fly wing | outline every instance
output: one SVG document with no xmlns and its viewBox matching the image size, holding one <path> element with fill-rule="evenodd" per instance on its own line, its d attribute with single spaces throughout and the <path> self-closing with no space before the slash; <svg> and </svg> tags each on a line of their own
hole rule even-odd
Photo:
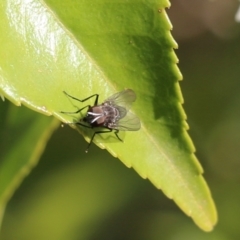
<svg viewBox="0 0 240 240">
<path fill-rule="evenodd" d="M 122 131 L 136 131 L 140 129 L 141 128 L 141 124 L 139 118 L 137 116 L 130 112 L 127 112 L 126 116 L 118 121 L 114 127 L 114 129 Z"/>
<path fill-rule="evenodd" d="M 117 121 L 113 124 L 111 126 L 112 130 L 113 129 L 124 131 L 136 131 L 140 129 L 141 125 L 140 121 L 138 117 L 132 113 L 128 111 L 130 108 L 132 104 L 136 99 L 136 95 L 134 91 L 130 89 L 126 89 L 113 95 L 107 99 L 106 99 L 104 103 L 108 103 L 110 105 L 115 107 L 119 112 L 119 117 Z"/>
<path fill-rule="evenodd" d="M 107 102 L 111 105 L 116 106 L 121 106 L 127 109 L 125 110 L 127 110 L 131 107 L 132 103 L 136 100 L 136 95 L 134 91 L 130 89 L 126 89 L 111 96 L 107 99 L 104 101 Z"/>
<path fill-rule="evenodd" d="M 118 105 L 115 106 L 115 107 L 118 111 L 119 112 L 119 116 L 118 119 L 124 118 L 127 114 L 128 111 L 127 111 L 125 107 L 122 107 Z"/>
</svg>

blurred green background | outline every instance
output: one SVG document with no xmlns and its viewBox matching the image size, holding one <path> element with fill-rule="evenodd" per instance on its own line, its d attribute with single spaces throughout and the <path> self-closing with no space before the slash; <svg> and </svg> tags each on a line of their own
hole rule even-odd
<svg viewBox="0 0 240 240">
<path fill-rule="evenodd" d="M 208 183 L 217 206 L 220 221 L 211 233 L 204 233 L 168 199 L 148 181 L 142 179 L 131 169 L 127 169 L 122 163 L 94 145 L 86 155 L 84 151 L 87 144 L 79 134 L 67 126 L 61 127 L 54 133 L 43 154 L 38 165 L 24 181 L 8 204 L 2 226 L 1 240 L 39 240 L 79 240 L 85 239 L 90 240 L 123 240 L 190 239 L 219 240 L 240 239 L 240 133 L 240 45 L 239 24 L 234 21 L 234 15 L 237 10 L 237 4 L 233 6 L 231 0 L 224 12 L 218 9 L 209 16 L 207 11 L 195 7 L 195 11 L 202 12 L 197 18 L 191 8 L 186 8 L 183 1 L 172 1 L 173 7 L 168 11 L 174 27 L 173 34 L 180 47 L 176 52 L 180 61 L 179 66 L 185 80 L 180 83 L 185 102 L 184 107 L 187 114 L 190 127 L 190 133 L 197 150 L 197 155 L 205 171 L 205 178 Z M 225 25 L 220 21 L 218 12 L 225 21 Z M 0 102 L 1 106 L 8 103 Z"/>
</svg>

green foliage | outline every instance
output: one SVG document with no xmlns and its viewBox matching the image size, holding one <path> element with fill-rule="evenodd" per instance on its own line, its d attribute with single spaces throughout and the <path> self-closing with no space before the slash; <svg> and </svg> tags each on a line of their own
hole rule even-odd
<svg viewBox="0 0 240 240">
<path fill-rule="evenodd" d="M 66 122 L 72 122 L 74 117 L 60 113 L 60 111 L 74 111 L 80 105 L 71 101 L 63 94 L 63 90 L 79 98 L 84 98 L 94 93 L 100 93 L 100 101 L 112 94 L 125 88 L 133 88 L 139 98 L 131 110 L 141 119 L 142 127 L 139 132 L 125 132 L 124 137 L 124 143 L 113 140 L 103 139 L 100 135 L 96 139 L 96 144 L 102 148 L 106 148 L 113 156 L 117 157 L 128 167 L 134 168 L 141 177 L 149 179 L 157 188 L 161 189 L 168 197 L 173 199 L 186 214 L 192 217 L 196 224 L 205 231 L 211 231 L 217 219 L 215 207 L 208 188 L 202 176 L 202 169 L 194 155 L 194 147 L 187 133 L 186 117 L 181 105 L 183 101 L 178 83 L 182 77 L 176 65 L 177 59 L 173 51 L 177 46 L 170 34 L 171 27 L 164 8 L 169 6 L 168 1 L 129 1 L 111 2 L 103 0 L 93 1 L 69 1 L 46 0 L 44 4 L 40 1 L 22 1 L 4 0 L 0 5 L 0 30 L 5 33 L 0 40 L 0 77 L 1 93 L 17 105 L 23 104 L 32 109 L 47 115 L 53 115 L 60 120 Z M 39 140 L 42 144 L 47 139 L 41 136 L 51 133 L 56 123 L 34 115 L 36 120 L 34 140 L 31 136 L 34 132 L 26 123 L 26 136 L 19 135 L 22 144 L 27 144 L 30 152 L 24 159 L 23 166 L 19 162 L 16 153 L 22 155 L 19 149 L 21 146 L 8 143 L 9 154 L 14 154 L 12 162 L 3 154 L 4 161 L 9 163 L 17 176 L 23 167 L 29 170 L 31 163 L 31 157 Z M 4 189 L 9 185 L 9 191 L 13 192 L 15 188 L 10 184 L 15 178 L 14 174 L 9 178 L 4 178 L 0 183 L 0 189 Z M 21 116 L 14 116 L 15 123 L 21 128 Z M 89 141 L 91 132 L 80 129 L 79 129 Z M 28 138 L 33 140 L 28 146 Z M 40 157 L 40 151 L 35 160 Z M 18 184 L 22 181 L 18 177 Z"/>
<path fill-rule="evenodd" d="M 3 213 L 7 202 L 12 195 L 14 191 L 22 181 L 25 176 L 28 175 L 31 170 L 36 164 L 44 149 L 47 142 L 53 131 L 59 124 L 57 120 L 43 116 L 39 116 L 30 111 L 25 108 L 21 109 L 7 103 L 1 103 L 1 140 L 0 144 L 1 148 L 0 177 L 0 208 Z"/>
</svg>

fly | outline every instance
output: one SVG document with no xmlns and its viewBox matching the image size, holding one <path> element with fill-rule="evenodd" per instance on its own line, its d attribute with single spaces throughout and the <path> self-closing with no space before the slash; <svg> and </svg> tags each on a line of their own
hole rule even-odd
<svg viewBox="0 0 240 240">
<path fill-rule="evenodd" d="M 99 94 L 94 94 L 82 100 L 81 100 L 70 95 L 64 91 L 67 96 L 77 101 L 84 102 L 95 97 L 94 106 L 88 105 L 80 109 L 75 112 L 60 112 L 67 114 L 76 114 L 87 108 L 88 109 L 86 115 L 74 124 L 93 129 L 94 128 L 104 128 L 104 130 L 95 131 L 87 147 L 86 152 L 88 152 L 90 146 L 93 141 L 96 134 L 107 133 L 114 131 L 115 134 L 119 141 L 123 140 L 118 136 L 119 131 L 136 131 L 140 129 L 141 125 L 139 118 L 129 111 L 132 104 L 136 99 L 136 95 L 134 91 L 130 89 L 126 89 L 113 95 L 106 99 L 103 103 L 99 104 L 98 102 Z"/>
</svg>

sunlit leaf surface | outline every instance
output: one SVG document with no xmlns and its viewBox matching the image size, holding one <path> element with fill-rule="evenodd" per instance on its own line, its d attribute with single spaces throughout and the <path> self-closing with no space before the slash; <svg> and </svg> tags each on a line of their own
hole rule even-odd
<svg viewBox="0 0 240 240">
<path fill-rule="evenodd" d="M 168 197 L 173 199 L 186 214 L 192 217 L 198 226 L 207 231 L 211 230 L 216 222 L 216 211 L 208 188 L 202 176 L 202 169 L 194 155 L 194 147 L 187 133 L 186 117 L 181 105 L 183 101 L 178 82 L 182 77 L 176 65 L 178 60 L 173 50 L 177 46 L 170 34 L 171 26 L 164 8 L 169 6 L 169 2 L 165 0 L 155 1 L 113 1 L 97 0 L 93 1 L 55 0 L 38 1 L 34 0 L 5 0 L 0 3 L 0 29 L 3 34 L 0 39 L 0 80 L 1 92 L 14 103 L 18 105 L 23 104 L 39 112 L 49 115 L 53 115 L 64 122 L 73 122 L 75 117 L 63 114 L 59 111 L 76 111 L 83 104 L 71 101 L 64 95 L 63 90 L 80 99 L 99 92 L 101 101 L 118 91 L 128 88 L 134 89 L 138 98 L 132 110 L 141 120 L 142 126 L 140 131 L 124 133 L 124 143 L 111 138 L 109 141 L 98 136 L 95 141 L 100 147 L 105 148 L 114 156 L 118 157 L 126 166 L 134 168 L 141 177 L 149 179 L 156 187 L 161 189 Z M 84 135 L 88 140 L 91 136 L 92 132 L 86 131 Z"/>
</svg>

